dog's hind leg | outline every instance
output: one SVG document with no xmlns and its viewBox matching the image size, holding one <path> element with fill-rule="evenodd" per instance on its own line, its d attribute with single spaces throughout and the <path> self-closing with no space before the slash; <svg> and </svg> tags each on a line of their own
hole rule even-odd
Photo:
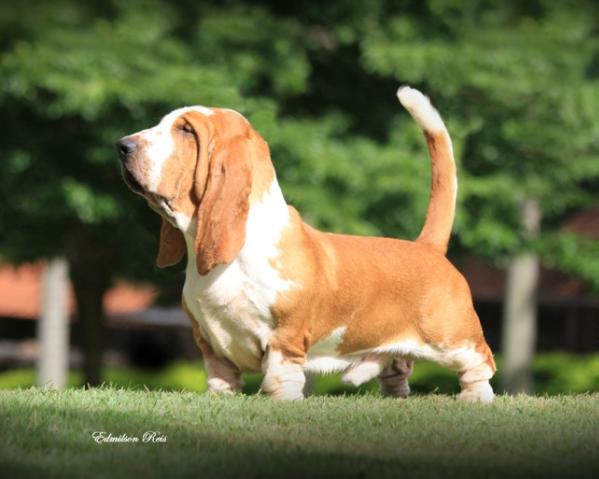
<svg viewBox="0 0 599 479">
<path fill-rule="evenodd" d="M 470 341 L 460 346 L 450 347 L 433 346 L 423 358 L 431 360 L 439 364 L 452 369 L 457 372 L 461 391 L 458 398 L 465 401 L 489 403 L 493 401 L 494 394 L 489 381 L 496 371 L 495 365 L 491 351 L 481 334 L 474 342 Z"/>
<path fill-rule="evenodd" d="M 410 391 L 408 380 L 409 376 L 412 374 L 414 361 L 402 358 L 394 358 L 391 362 L 381 373 L 378 378 L 379 378 L 380 390 L 383 395 L 406 398 L 409 395 Z"/>
<path fill-rule="evenodd" d="M 489 381 L 496 371 L 495 363 L 491 351 L 484 341 L 477 346 L 474 354 L 469 355 L 459 358 L 461 359 L 453 369 L 457 369 L 461 392 L 458 397 L 462 400 L 470 402 L 474 402 L 478 401 L 486 403 L 492 402 L 494 398 L 494 393 Z"/>
<path fill-rule="evenodd" d="M 420 322 L 422 337 L 426 339 L 425 345 L 416 346 L 414 353 L 415 357 L 430 360 L 456 371 L 458 375 L 461 391 L 459 399 L 466 401 L 492 402 L 494 394 L 489 382 L 496 370 L 492 353 L 485 340 L 479 318 L 471 303 L 470 292 L 464 279 L 460 284 L 446 295 L 440 295 L 436 304 L 429 304 L 429 311 L 433 312 L 426 316 L 425 320 Z"/>
</svg>

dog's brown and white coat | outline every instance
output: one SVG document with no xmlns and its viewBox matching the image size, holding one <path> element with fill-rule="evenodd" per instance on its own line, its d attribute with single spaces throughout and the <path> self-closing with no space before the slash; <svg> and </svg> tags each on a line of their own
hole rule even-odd
<svg viewBox="0 0 599 479">
<path fill-rule="evenodd" d="M 267 145 L 244 117 L 233 110 L 189 106 L 170 113 L 156 126 L 124 138 L 118 142 L 126 182 L 163 217 L 157 263 L 162 267 L 179 263 L 187 252 L 186 278 L 183 293 L 183 305 L 192 322 L 196 342 L 203 353 L 212 392 L 230 392 L 240 390 L 240 372 L 264 371 L 263 391 L 278 399 L 303 398 L 304 371 L 344 371 L 344 381 L 357 385 L 378 376 L 384 393 L 403 397 L 409 393 L 408 380 L 414 359 L 430 359 L 458 371 L 463 399 L 491 401 L 494 394 L 488 382 L 496 370 L 492 354 L 485 341 L 466 281 L 445 257 L 454 215 L 457 186 L 450 137 L 439 114 L 421 93 L 406 86 L 398 91 L 399 99 L 423 129 L 431 155 L 433 171 L 432 192 L 424 228 L 416 241 L 322 233 L 303 223 L 297 211 L 286 203 L 279 187 Z"/>
</svg>

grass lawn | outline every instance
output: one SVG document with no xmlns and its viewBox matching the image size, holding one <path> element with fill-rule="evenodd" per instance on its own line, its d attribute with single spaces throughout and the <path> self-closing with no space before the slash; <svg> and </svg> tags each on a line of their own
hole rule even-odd
<svg viewBox="0 0 599 479">
<path fill-rule="evenodd" d="M 544 397 L 499 397 L 491 406 L 464 404 L 444 395 L 415 396 L 405 400 L 388 399 L 375 395 L 324 397 L 315 396 L 301 402 L 287 403 L 274 402 L 260 395 L 220 397 L 189 392 L 137 391 L 109 388 L 87 390 L 69 389 L 63 392 L 32 389 L 0 391 L 0 469 L 3 477 L 145 478 L 162 477 L 231 477 L 254 478 L 277 477 L 425 477 L 599 477 L 599 394 Z M 141 438 L 139 443 L 96 443 L 91 436 L 94 431 Z M 142 438 L 144 431 L 157 431 L 166 436 L 166 442 L 144 443 Z"/>
</svg>

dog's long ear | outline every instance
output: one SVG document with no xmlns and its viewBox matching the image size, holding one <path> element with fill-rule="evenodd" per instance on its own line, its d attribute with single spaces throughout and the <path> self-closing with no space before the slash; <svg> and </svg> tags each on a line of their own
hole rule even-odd
<svg viewBox="0 0 599 479">
<path fill-rule="evenodd" d="M 186 165 L 193 165 L 191 172 L 189 173 L 193 178 L 194 183 L 193 187 L 194 195 L 201 196 L 206 182 L 207 170 L 209 162 L 209 150 L 213 133 L 213 127 L 210 121 L 207 121 L 205 116 L 197 112 L 191 112 L 185 114 L 185 120 L 193 127 L 196 144 L 195 158 L 185 158 L 184 164 L 179 167 L 186 168 Z M 160 234 L 160 244 L 158 256 L 156 262 L 159 267 L 164 267 L 176 264 L 182 260 L 186 250 L 185 240 L 181 231 L 174 227 L 167 221 L 162 219 Z"/>
<path fill-rule="evenodd" d="M 197 230 L 195 242 L 198 272 L 204 275 L 220 264 L 226 264 L 233 260 L 245 242 L 245 228 L 248 215 L 252 173 L 252 154 L 251 141 L 247 136 L 238 135 L 224 141 L 215 141 L 216 145 L 209 156 L 209 165 L 203 165 L 199 163 L 196 168 L 196 186 L 202 191 L 197 215 Z"/>
<path fill-rule="evenodd" d="M 182 233 L 165 220 L 163 218 L 160 231 L 159 250 L 156 262 L 157 266 L 161 268 L 174 265 L 181 261 L 185 252 L 185 241 Z"/>
</svg>

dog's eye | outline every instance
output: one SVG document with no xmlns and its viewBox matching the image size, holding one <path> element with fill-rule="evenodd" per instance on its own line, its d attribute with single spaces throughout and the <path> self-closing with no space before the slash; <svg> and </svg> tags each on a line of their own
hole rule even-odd
<svg viewBox="0 0 599 479">
<path fill-rule="evenodd" d="M 179 128 L 181 131 L 187 134 L 193 134 L 194 132 L 193 128 L 187 123 L 183 123 Z"/>
</svg>

